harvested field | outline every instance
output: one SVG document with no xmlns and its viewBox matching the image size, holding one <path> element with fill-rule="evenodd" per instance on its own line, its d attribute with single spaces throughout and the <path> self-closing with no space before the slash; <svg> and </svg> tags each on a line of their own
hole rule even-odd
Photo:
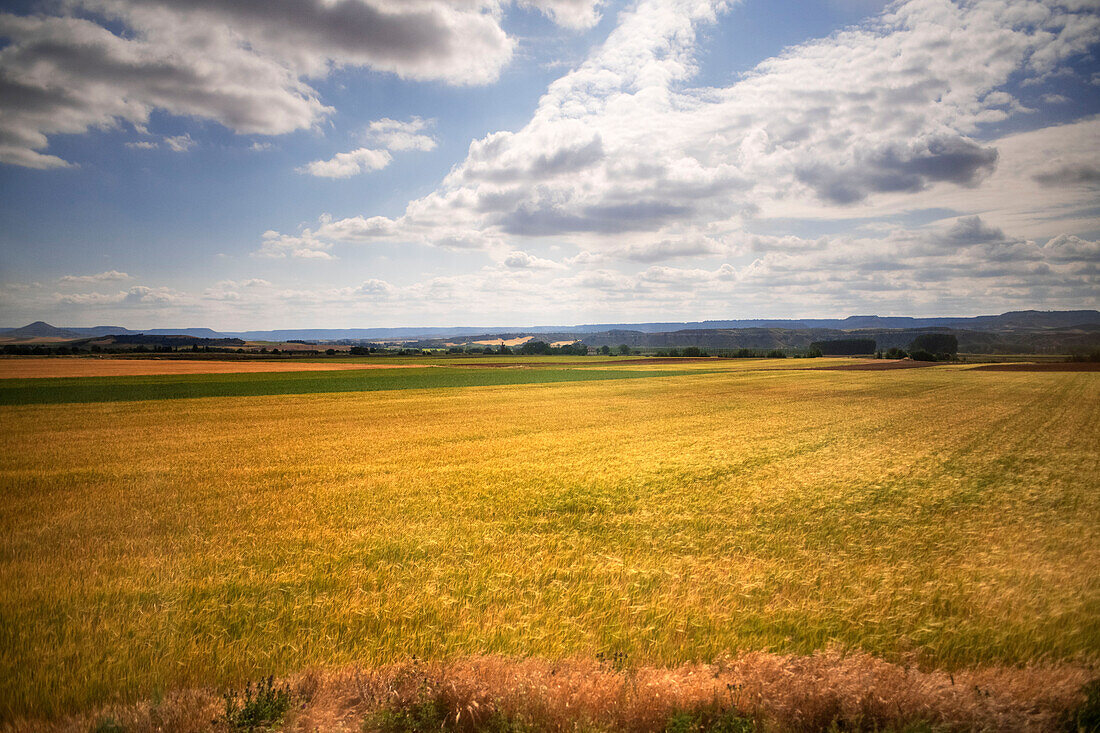
<svg viewBox="0 0 1100 733">
<path fill-rule="evenodd" d="M 354 369 L 386 369 L 413 368 L 429 365 L 405 364 L 372 364 L 348 361 L 336 361 L 329 363 L 299 361 L 219 360 L 199 359 L 190 360 L 145 358 L 137 359 L 80 357 L 10 357 L 0 359 L 0 378 L 32 378 L 207 374 L 328 371 Z"/>
<path fill-rule="evenodd" d="M 560 733 L 581 730 L 664 733 L 674 720 L 696 723 L 676 730 L 698 730 L 702 723 L 724 721 L 741 724 L 715 730 L 760 731 L 891 730 L 924 724 L 921 730 L 1041 732 L 1058 729 L 1084 701 L 1082 689 L 1096 674 L 1079 666 L 991 667 L 948 672 L 926 671 L 860 654 L 828 652 L 805 656 L 751 653 L 706 664 L 691 663 L 672 667 L 635 667 L 577 658 L 554 662 L 535 658 L 469 657 L 446 662 L 406 663 L 375 667 L 354 666 L 302 673 L 279 681 L 277 687 L 289 690 L 294 705 L 277 729 L 302 733 L 374 731 L 398 715 L 416 715 L 425 730 L 445 726 L 452 729 Z M 131 733 L 171 730 L 175 733 L 192 733 L 228 727 L 210 723 L 224 717 L 225 699 L 210 688 L 172 692 L 164 701 L 110 706 L 52 722 L 27 720 L 13 722 L 8 730 L 84 733 L 109 720 Z"/>
<path fill-rule="evenodd" d="M 1100 362 L 1046 362 L 1044 363 L 1014 363 L 990 364 L 974 367 L 973 370 L 1013 372 L 1093 372 L 1100 371 Z"/>
</svg>

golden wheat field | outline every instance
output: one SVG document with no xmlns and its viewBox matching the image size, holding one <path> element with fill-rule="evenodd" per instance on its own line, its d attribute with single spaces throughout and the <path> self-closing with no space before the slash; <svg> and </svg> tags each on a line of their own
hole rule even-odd
<svg viewBox="0 0 1100 733">
<path fill-rule="evenodd" d="M 200 687 L 221 689 L 269 674 L 493 655 L 553 659 L 612 658 L 629 667 L 709 663 L 740 652 L 868 654 L 884 662 L 947 672 L 986 665 L 1069 665 L 1093 671 L 1100 659 L 1100 373 L 985 371 L 957 365 L 878 371 L 808 369 L 828 360 L 710 361 L 602 367 L 653 371 L 654 376 L 616 380 L 287 395 L 0 406 L 0 721 L 43 718 Z"/>
</svg>

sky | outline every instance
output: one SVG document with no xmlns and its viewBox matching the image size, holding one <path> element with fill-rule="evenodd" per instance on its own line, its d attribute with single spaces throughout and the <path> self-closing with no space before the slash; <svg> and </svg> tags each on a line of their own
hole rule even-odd
<svg viewBox="0 0 1100 733">
<path fill-rule="evenodd" d="M 840 317 L 852 314 L 939 316 L 1100 307 L 1100 2 L 1091 0 L 420 0 L 10 0 L 0 4 L 0 326 L 16 327 L 37 319 L 68 326 L 208 327 L 220 330 L 410 326 L 508 326 L 749 318 Z"/>
</svg>

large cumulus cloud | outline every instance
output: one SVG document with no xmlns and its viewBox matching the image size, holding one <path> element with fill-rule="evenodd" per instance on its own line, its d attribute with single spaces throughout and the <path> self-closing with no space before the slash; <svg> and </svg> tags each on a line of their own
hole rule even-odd
<svg viewBox="0 0 1100 733">
<path fill-rule="evenodd" d="M 0 12 L 0 162 L 35 168 L 64 167 L 68 162 L 44 152 L 50 135 L 81 132 L 126 121 L 142 127 L 154 110 L 214 120 L 239 133 L 274 135 L 311 127 L 331 111 L 308 81 L 339 67 L 355 66 L 392 73 L 407 79 L 438 80 L 457 85 L 492 83 L 511 58 L 517 42 L 502 29 L 503 0 L 63 0 L 57 14 L 23 16 Z M 521 4 L 537 8 L 563 24 L 584 28 L 597 20 L 598 0 L 526 0 Z"/>
<path fill-rule="evenodd" d="M 496 237 L 564 238 L 589 250 L 610 250 L 687 237 L 721 238 L 737 232 L 753 217 L 787 216 L 812 209 L 818 216 L 868 206 L 886 197 L 912 196 L 945 187 L 963 191 L 980 187 L 1001 165 L 1000 150 L 980 135 L 984 125 L 1029 112 L 1003 88 L 1014 75 L 1039 79 L 1100 41 L 1100 16 L 1083 4 L 1018 0 L 916 0 L 894 3 L 883 14 L 859 26 L 787 49 L 723 88 L 692 88 L 698 30 L 730 9 L 731 3 L 700 0 L 642 0 L 621 15 L 616 29 L 585 63 L 549 86 L 530 122 L 519 131 L 494 133 L 471 144 L 468 155 L 430 196 L 414 201 L 393 225 L 411 241 L 428 241 L 433 227 L 463 228 L 489 241 Z M 1049 186 L 1059 172 L 1037 172 L 1035 180 Z M 1074 169 L 1073 180 L 1091 181 L 1090 169 Z"/>
</svg>

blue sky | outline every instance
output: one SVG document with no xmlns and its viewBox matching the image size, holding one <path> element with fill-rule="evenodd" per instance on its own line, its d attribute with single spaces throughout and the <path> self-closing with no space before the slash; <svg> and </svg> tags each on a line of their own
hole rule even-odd
<svg viewBox="0 0 1100 733">
<path fill-rule="evenodd" d="M 872 1 L 550 0 L 50 0 L 5 4 L 0 31 L 0 326 L 43 319 L 60 325 L 207 326 L 218 329 L 427 325 L 526 325 L 852 314 L 966 315 L 1027 308 L 1095 308 L 1100 302 L 1100 14 L 1094 2 L 1075 0 Z"/>
</svg>

